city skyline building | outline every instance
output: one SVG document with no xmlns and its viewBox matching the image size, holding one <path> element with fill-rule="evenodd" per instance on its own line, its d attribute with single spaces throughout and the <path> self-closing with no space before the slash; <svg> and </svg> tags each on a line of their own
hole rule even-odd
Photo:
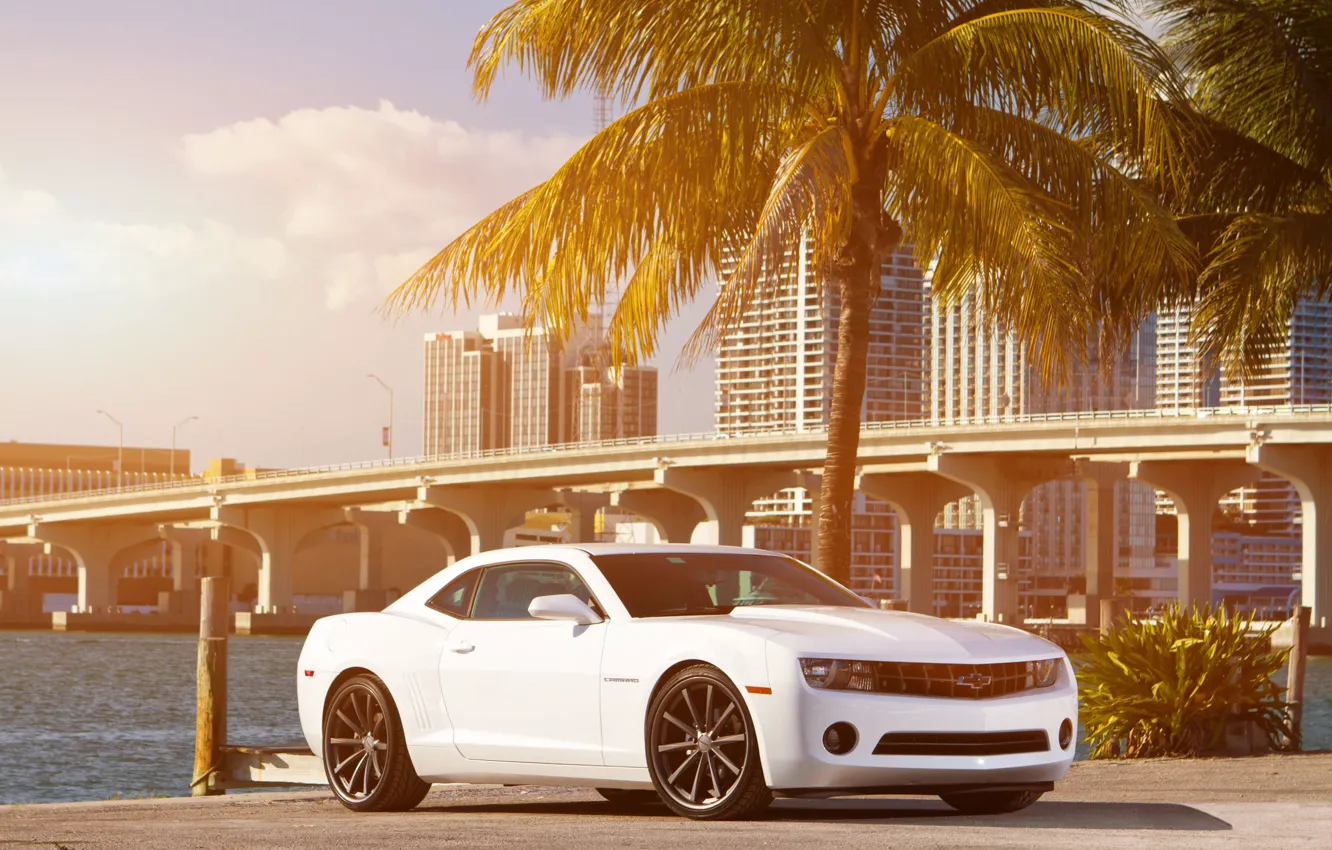
<svg viewBox="0 0 1332 850">
<path fill-rule="evenodd" d="M 527 449 L 584 441 L 655 435 L 657 428 L 657 371 L 652 367 L 615 367 L 605 342 L 601 316 L 593 315 L 565 345 L 556 345 L 542 327 L 527 328 L 519 315 L 492 314 L 479 317 L 477 329 L 424 335 L 423 453 L 428 456 L 502 449 Z"/>
</svg>

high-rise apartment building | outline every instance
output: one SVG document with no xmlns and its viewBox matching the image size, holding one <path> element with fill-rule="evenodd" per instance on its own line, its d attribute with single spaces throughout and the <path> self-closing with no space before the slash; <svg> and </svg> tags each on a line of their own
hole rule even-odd
<svg viewBox="0 0 1332 850">
<path fill-rule="evenodd" d="M 827 426 L 841 301 L 835 287 L 824 288 L 813 263 L 813 248 L 803 238 L 799 250 L 790 252 L 785 264 L 746 308 L 738 326 L 723 336 L 717 356 L 716 401 L 717 430 L 724 434 L 749 434 L 767 431 L 804 431 Z M 883 263 L 880 294 L 871 314 L 866 387 L 862 413 L 865 422 L 920 418 L 922 394 L 922 277 L 909 251 L 903 249 Z"/>
<path fill-rule="evenodd" d="M 1196 348 L 1190 341 L 1192 322 L 1192 308 L 1186 304 L 1162 309 L 1157 316 L 1156 406 L 1158 410 L 1175 413 L 1216 406 L 1219 401 L 1220 387 L 1219 376 L 1215 370 L 1206 368 Z"/>
<path fill-rule="evenodd" d="M 527 329 L 518 315 L 482 315 L 477 330 L 430 334 L 425 336 L 425 364 L 423 449 L 426 456 L 504 448 L 523 449 L 583 441 L 654 435 L 657 427 L 656 370 L 649 367 L 613 367 L 605 346 L 600 317 L 595 316 L 563 346 L 556 345 L 542 328 Z"/>
</svg>

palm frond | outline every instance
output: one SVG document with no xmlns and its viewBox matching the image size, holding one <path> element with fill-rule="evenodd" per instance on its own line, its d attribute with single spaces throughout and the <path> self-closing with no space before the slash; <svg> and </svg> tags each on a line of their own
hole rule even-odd
<svg viewBox="0 0 1332 850">
<path fill-rule="evenodd" d="M 1106 140 L 1125 161 L 1145 163 L 1161 174 L 1185 163 L 1188 138 L 1175 113 L 1160 109 L 1160 101 L 1183 103 L 1187 98 L 1168 58 L 1149 38 L 1124 22 L 1072 5 L 999 11 L 954 25 L 906 58 L 892 83 L 901 111 L 938 119 L 967 104 L 982 105 L 1043 121 L 1065 136 Z"/>
<path fill-rule="evenodd" d="M 683 354 L 684 362 L 692 362 L 714 350 L 722 333 L 735 325 L 760 288 L 790 261 L 793 249 L 800 244 L 803 233 L 815 247 L 815 267 L 827 266 L 829 252 L 844 244 L 849 223 L 849 190 L 856 177 L 850 137 L 841 125 L 830 125 L 819 130 L 787 154 L 778 169 L 752 235 L 734 247 L 735 262 L 712 308 L 686 345 Z"/>
<path fill-rule="evenodd" d="M 1236 217 L 1222 233 L 1202 279 L 1201 297 L 1196 311 L 1193 334 L 1207 356 L 1218 359 L 1231 375 L 1252 376 L 1273 350 L 1285 344 L 1296 301 L 1306 297 L 1326 297 L 1332 290 L 1332 238 L 1332 212 L 1324 211 L 1278 215 L 1259 214 Z"/>
<path fill-rule="evenodd" d="M 565 97 L 579 89 L 605 91 L 627 104 L 653 99 L 711 82 L 738 81 L 779 84 L 832 98 L 840 82 L 827 28 L 828 15 L 819 16 L 809 3 L 774 3 L 769 0 L 696 0 L 684 3 L 640 3 L 617 0 L 519 0 L 495 15 L 477 34 L 469 61 L 477 94 L 486 97 L 503 67 L 512 63 L 535 79 L 547 97 Z"/>
<path fill-rule="evenodd" d="M 888 149 L 893 166 L 886 189 L 889 214 L 903 225 L 904 241 L 913 245 L 921 262 L 938 259 L 932 284 L 934 297 L 949 306 L 971 291 L 979 294 L 989 312 L 1028 339 L 1043 374 L 1054 379 L 1067 367 L 1069 354 L 1085 345 L 1085 339 L 1072 339 L 1071 329 L 1088 327 L 1087 300 L 1072 244 L 1070 210 L 993 150 L 933 122 L 913 116 L 901 116 L 889 122 Z"/>
<path fill-rule="evenodd" d="M 1166 42 L 1191 79 L 1201 111 L 1296 161 L 1321 172 L 1332 165 L 1332 9 L 1325 0 L 1149 0 L 1145 5 L 1166 27 Z"/>
<path fill-rule="evenodd" d="M 587 319 L 589 305 L 604 303 L 607 287 L 627 278 L 668 225 L 673 232 L 682 280 L 712 269 L 723 245 L 752 229 L 783 150 L 792 103 L 789 94 L 764 84 L 731 82 L 705 85 L 652 101 L 618 119 L 586 143 L 548 181 L 497 210 L 443 250 L 389 297 L 393 311 L 432 305 L 443 290 L 454 304 L 469 302 L 480 290 L 502 294 L 512 287 L 522 293 L 529 316 L 542 321 L 555 339 L 562 339 Z"/>
</svg>

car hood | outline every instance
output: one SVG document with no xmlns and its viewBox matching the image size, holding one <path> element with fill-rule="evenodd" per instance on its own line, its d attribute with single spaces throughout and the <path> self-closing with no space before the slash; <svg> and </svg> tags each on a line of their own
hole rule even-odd
<svg viewBox="0 0 1332 850">
<path fill-rule="evenodd" d="M 1019 629 L 976 621 L 954 621 L 915 613 L 832 606 L 754 606 L 735 608 L 728 617 L 772 630 L 768 640 L 804 656 L 952 663 L 1018 661 L 1062 656 L 1063 652 L 1057 645 Z"/>
</svg>

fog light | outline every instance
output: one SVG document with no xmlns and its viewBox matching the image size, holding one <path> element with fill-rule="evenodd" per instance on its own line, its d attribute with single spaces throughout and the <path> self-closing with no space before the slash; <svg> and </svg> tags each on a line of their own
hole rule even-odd
<svg viewBox="0 0 1332 850">
<path fill-rule="evenodd" d="M 828 752 L 835 755 L 843 755 L 850 752 L 856 745 L 858 738 L 856 730 L 851 724 L 844 722 L 838 722 L 828 727 L 823 736 L 823 743 Z"/>
<path fill-rule="evenodd" d="M 1074 727 L 1071 719 L 1065 719 L 1060 726 L 1059 731 L 1058 739 L 1061 749 L 1067 750 L 1072 743 Z"/>
</svg>

